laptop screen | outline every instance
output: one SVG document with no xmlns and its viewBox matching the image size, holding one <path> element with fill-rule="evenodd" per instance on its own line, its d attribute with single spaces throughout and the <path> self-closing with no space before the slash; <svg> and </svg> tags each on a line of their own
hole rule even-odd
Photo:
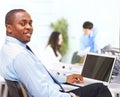
<svg viewBox="0 0 120 97">
<path fill-rule="evenodd" d="M 84 63 L 83 69 L 82 71 L 82 75 L 85 77 L 93 79 L 102 81 L 109 82 L 109 81 L 111 77 L 112 72 L 114 63 L 115 61 L 115 56 L 110 56 L 109 54 L 109 56 L 101 54 L 90 53 L 89 52 L 86 56 Z"/>
</svg>

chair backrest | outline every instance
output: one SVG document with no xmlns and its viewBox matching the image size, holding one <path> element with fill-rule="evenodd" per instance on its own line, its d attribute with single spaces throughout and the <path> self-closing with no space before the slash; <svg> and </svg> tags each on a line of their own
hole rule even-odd
<svg viewBox="0 0 120 97">
<path fill-rule="evenodd" d="M 71 61 L 72 64 L 77 63 L 79 62 L 80 58 L 81 57 L 77 55 L 78 53 L 78 51 L 75 51 L 73 54 Z"/>
<path fill-rule="evenodd" d="M 21 83 L 20 83 L 16 81 L 12 81 L 5 79 L 6 82 L 8 86 L 8 92 L 10 97 L 28 97 L 24 88 Z"/>
</svg>

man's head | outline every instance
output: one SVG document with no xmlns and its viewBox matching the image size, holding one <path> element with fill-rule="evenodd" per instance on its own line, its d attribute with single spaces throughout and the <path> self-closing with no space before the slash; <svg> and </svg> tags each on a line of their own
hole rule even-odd
<svg viewBox="0 0 120 97">
<path fill-rule="evenodd" d="M 92 23 L 88 21 L 87 21 L 83 23 L 83 31 L 85 35 L 89 35 L 93 30 L 93 23 Z"/>
<path fill-rule="evenodd" d="M 31 16 L 24 10 L 22 9 L 14 9 L 10 11 L 6 14 L 5 20 L 6 32 L 7 36 L 10 36 L 15 38 L 21 41 L 22 42 L 26 43 L 29 42 L 33 31 Z"/>
</svg>

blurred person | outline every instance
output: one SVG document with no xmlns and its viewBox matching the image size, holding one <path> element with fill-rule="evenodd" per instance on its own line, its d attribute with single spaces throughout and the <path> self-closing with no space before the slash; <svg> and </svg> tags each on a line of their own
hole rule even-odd
<svg viewBox="0 0 120 97">
<path fill-rule="evenodd" d="M 106 86 L 105 86 L 101 83 L 96 83 L 83 87 L 77 88 L 79 89 L 72 90 L 68 92 L 65 92 L 63 88 L 57 79 L 56 79 L 50 74 L 37 57 L 28 46 L 27 43 L 30 42 L 31 38 L 33 32 L 32 21 L 31 17 L 29 13 L 23 9 L 12 9 L 14 10 L 10 10 L 6 15 L 5 19 L 6 33 L 6 37 L 5 42 L 0 51 L 0 75 L 1 75 L 6 79 L 8 80 L 21 82 L 24 86 L 27 92 L 28 96 L 29 97 L 112 97 L 110 92 Z M 81 83 L 83 82 L 83 78 L 81 75 L 77 74 L 71 74 L 73 75 L 69 75 L 64 78 L 63 82 L 72 83 L 74 82 Z"/>
<path fill-rule="evenodd" d="M 53 31 L 49 37 L 48 42 L 43 54 L 43 62 L 47 69 L 62 70 L 69 71 L 72 67 L 73 64 L 70 64 L 65 63 L 61 61 L 62 57 L 60 47 L 61 49 L 61 46 L 64 41 L 63 42 L 63 37 L 61 33 L 57 31 Z M 80 63 L 76 63 L 73 65 L 76 65 Z"/>
<path fill-rule="evenodd" d="M 86 49 L 87 51 L 87 48 L 89 52 L 98 52 L 100 48 L 99 44 L 98 40 L 99 42 L 99 37 L 97 28 L 95 27 L 94 27 L 93 23 L 89 21 L 85 21 L 83 24 L 83 33 L 81 37 L 80 44 L 80 49 L 81 51 Z"/>
<path fill-rule="evenodd" d="M 56 59 L 59 61 L 61 61 L 62 57 L 61 53 L 60 48 L 63 42 L 63 37 L 61 33 L 56 31 L 54 31 L 54 33 L 53 31 L 51 35 L 50 35 L 46 49 L 46 52 L 47 50 L 49 55 L 50 53 L 51 57 L 57 58 Z M 53 53 L 53 57 L 52 55 Z M 51 50 L 51 51 L 50 52 L 50 50 Z"/>
<path fill-rule="evenodd" d="M 61 33 L 57 31 L 53 31 L 49 37 L 47 45 L 45 49 L 45 54 L 50 57 L 51 57 L 52 61 L 54 60 L 54 62 L 57 62 L 59 64 L 60 63 L 62 59 L 61 50 L 60 49 L 63 42 L 63 37 Z"/>
</svg>

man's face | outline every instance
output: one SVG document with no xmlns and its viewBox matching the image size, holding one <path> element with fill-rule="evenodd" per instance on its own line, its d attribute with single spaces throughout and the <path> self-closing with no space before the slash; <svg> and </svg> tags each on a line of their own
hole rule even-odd
<svg viewBox="0 0 120 97">
<path fill-rule="evenodd" d="M 83 31 L 85 35 L 89 35 L 92 31 L 92 29 L 87 29 L 83 28 Z"/>
<path fill-rule="evenodd" d="M 10 32 L 9 36 L 13 37 L 21 41 L 22 42 L 26 43 L 29 42 L 33 31 L 32 22 L 30 15 L 26 12 L 19 12 L 15 14 L 14 17 L 13 24 L 6 25 L 7 31 Z"/>
</svg>

